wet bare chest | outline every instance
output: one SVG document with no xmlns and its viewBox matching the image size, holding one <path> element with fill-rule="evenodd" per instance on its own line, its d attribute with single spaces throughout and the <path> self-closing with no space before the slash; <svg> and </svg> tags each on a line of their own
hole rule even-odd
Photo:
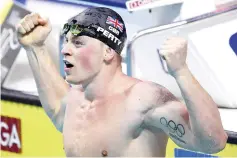
<svg viewBox="0 0 237 158">
<path fill-rule="evenodd" d="M 75 102 L 71 102 L 67 107 L 64 124 L 63 134 L 64 138 L 64 148 L 67 156 L 117 156 L 122 155 L 126 147 L 132 139 L 138 135 L 139 131 L 139 127 L 142 122 L 142 117 L 138 109 L 129 106 L 129 103 L 125 97 L 119 97 L 96 104 L 92 104 L 86 101 Z"/>
</svg>

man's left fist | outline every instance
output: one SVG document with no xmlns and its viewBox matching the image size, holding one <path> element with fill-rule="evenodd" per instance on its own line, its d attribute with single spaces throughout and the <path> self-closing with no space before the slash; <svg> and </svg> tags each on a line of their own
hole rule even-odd
<svg viewBox="0 0 237 158">
<path fill-rule="evenodd" d="M 166 61 L 168 69 L 170 74 L 173 75 L 178 71 L 185 67 L 186 67 L 187 46 L 187 40 L 183 38 L 177 37 L 171 37 L 166 40 L 160 49 L 160 54 Z"/>
</svg>

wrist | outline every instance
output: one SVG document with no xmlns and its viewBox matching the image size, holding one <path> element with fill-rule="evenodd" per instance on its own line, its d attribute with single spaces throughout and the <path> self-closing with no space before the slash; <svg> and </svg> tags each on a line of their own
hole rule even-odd
<svg viewBox="0 0 237 158">
<path fill-rule="evenodd" d="M 46 47 L 46 45 L 44 44 L 38 44 L 36 45 L 32 45 L 31 48 L 35 50 L 36 48 L 36 50 L 41 49 L 45 49 Z"/>
<path fill-rule="evenodd" d="M 174 78 L 178 78 L 185 75 L 186 74 L 190 72 L 190 71 L 187 65 L 186 64 L 184 65 L 179 69 L 174 72 L 173 71 L 173 76 Z"/>
<path fill-rule="evenodd" d="M 24 49 L 28 51 L 37 51 L 42 50 L 46 48 L 45 44 L 41 44 L 39 45 L 35 45 L 25 46 Z"/>
</svg>

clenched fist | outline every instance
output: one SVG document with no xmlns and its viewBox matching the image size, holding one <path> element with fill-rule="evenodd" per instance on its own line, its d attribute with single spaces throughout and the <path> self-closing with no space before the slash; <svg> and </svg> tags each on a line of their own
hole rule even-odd
<svg viewBox="0 0 237 158">
<path fill-rule="evenodd" d="M 51 31 L 51 26 L 48 19 L 44 19 L 40 17 L 40 15 L 36 13 L 32 13 L 25 16 L 19 23 L 16 27 L 18 39 L 20 43 L 23 47 L 27 47 L 40 46 L 44 44 L 44 42 Z"/>
<path fill-rule="evenodd" d="M 160 54 L 166 61 L 169 72 L 171 75 L 175 75 L 177 71 L 178 71 L 186 67 L 187 48 L 187 42 L 185 39 L 178 37 L 171 37 L 166 40 L 160 50 Z"/>
</svg>

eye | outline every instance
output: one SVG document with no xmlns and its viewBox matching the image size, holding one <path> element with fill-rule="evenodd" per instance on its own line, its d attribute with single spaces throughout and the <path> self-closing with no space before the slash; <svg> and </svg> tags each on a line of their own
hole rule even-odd
<svg viewBox="0 0 237 158">
<path fill-rule="evenodd" d="M 73 42 L 77 45 L 82 45 L 84 44 L 80 41 L 75 40 L 77 41 Z"/>
<path fill-rule="evenodd" d="M 68 43 L 68 38 L 64 38 L 64 43 Z"/>
</svg>

